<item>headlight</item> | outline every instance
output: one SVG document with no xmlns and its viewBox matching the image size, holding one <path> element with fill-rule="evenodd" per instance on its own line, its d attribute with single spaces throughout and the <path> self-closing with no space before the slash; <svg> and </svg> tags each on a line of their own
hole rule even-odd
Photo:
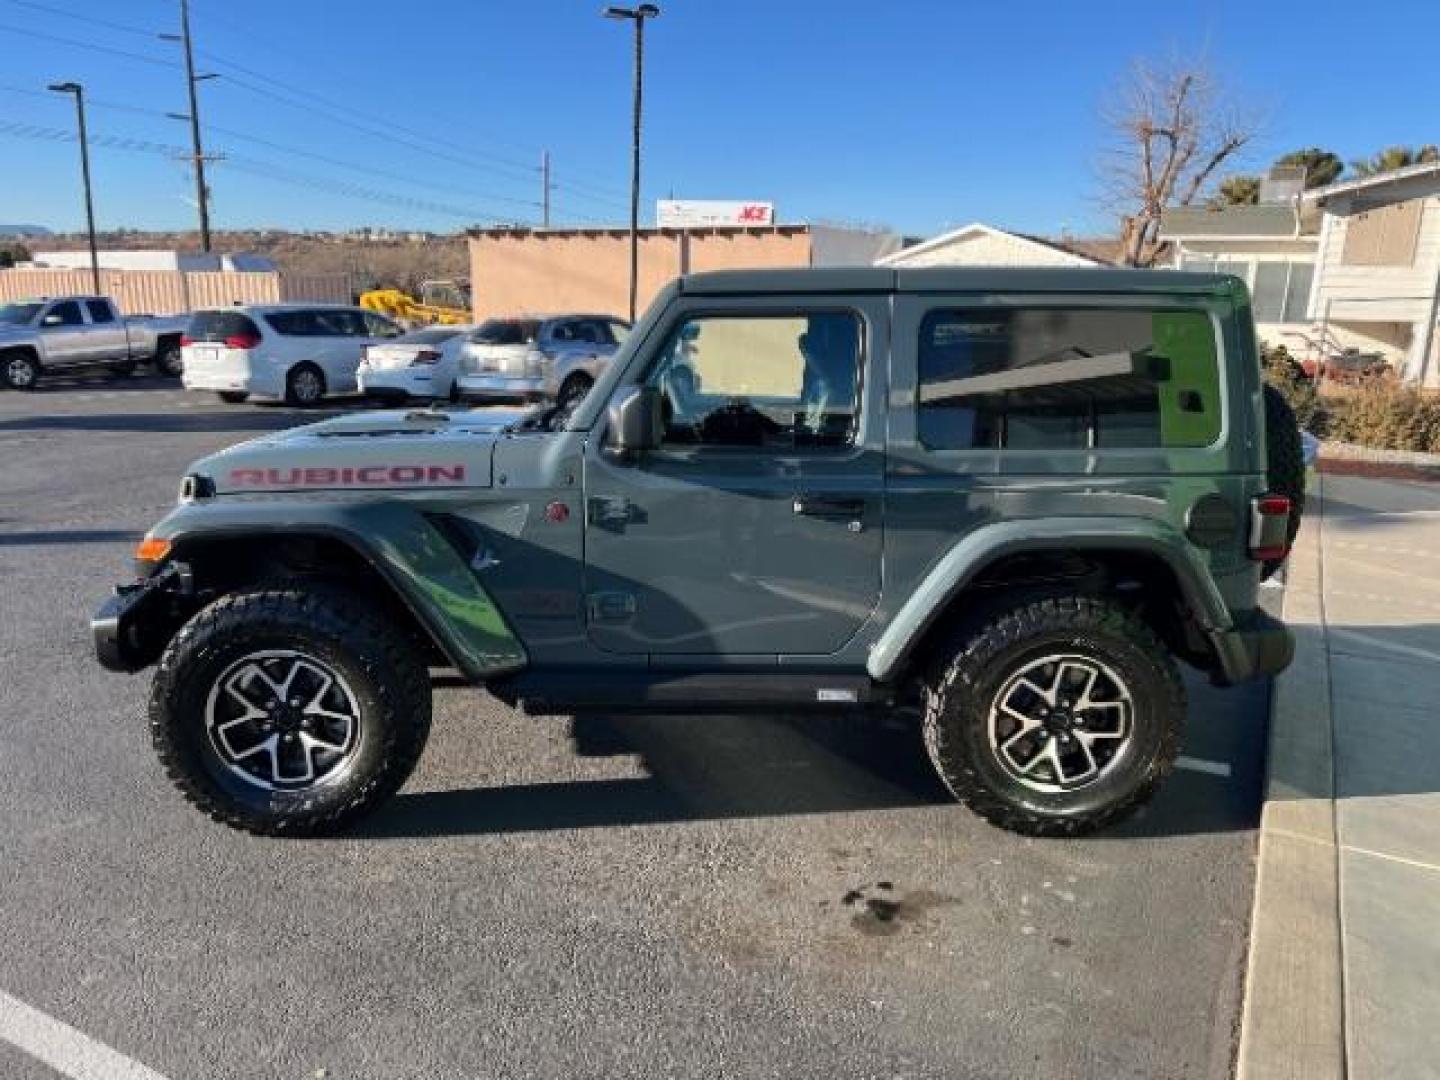
<svg viewBox="0 0 1440 1080">
<path fill-rule="evenodd" d="M 552 356 L 539 349 L 533 349 L 526 354 L 525 361 L 525 373 L 528 378 L 542 377 L 549 363 L 553 360 Z"/>
</svg>

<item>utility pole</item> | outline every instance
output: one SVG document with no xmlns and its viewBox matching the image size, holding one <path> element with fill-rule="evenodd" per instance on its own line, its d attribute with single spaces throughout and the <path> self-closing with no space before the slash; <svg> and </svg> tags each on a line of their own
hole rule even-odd
<svg viewBox="0 0 1440 1080">
<path fill-rule="evenodd" d="M 202 251 L 208 253 L 212 250 L 209 214 L 209 194 L 205 176 L 206 156 L 203 149 L 196 83 L 213 78 L 213 74 L 195 74 L 192 39 L 189 16 L 189 0 L 180 0 L 181 35 L 161 34 L 160 39 L 183 44 L 189 108 L 188 116 L 169 114 L 174 119 L 188 119 L 191 131 L 192 152 L 191 157 L 194 167 Z"/>
<path fill-rule="evenodd" d="M 552 190 L 550 153 L 546 149 L 542 154 L 541 165 L 542 187 L 542 225 L 545 229 L 550 227 L 551 191 Z"/>
<path fill-rule="evenodd" d="M 93 292 L 98 296 L 102 292 L 100 278 L 90 169 L 88 151 L 88 141 L 83 86 L 75 82 L 49 84 L 48 89 L 55 92 L 73 95 L 76 103 L 84 195 Z"/>
<path fill-rule="evenodd" d="M 638 282 L 638 229 L 640 186 L 644 22 L 660 15 L 660 8 L 652 3 L 643 3 L 634 8 L 610 6 L 603 11 L 607 18 L 632 21 L 634 28 L 634 63 L 631 188 L 629 233 L 630 241 L 629 317 L 632 324 L 636 317 Z"/>
</svg>

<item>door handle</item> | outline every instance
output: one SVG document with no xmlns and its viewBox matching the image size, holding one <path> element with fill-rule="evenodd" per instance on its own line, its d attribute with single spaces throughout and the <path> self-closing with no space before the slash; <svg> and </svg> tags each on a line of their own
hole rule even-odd
<svg viewBox="0 0 1440 1080">
<path fill-rule="evenodd" d="M 838 517 L 857 518 L 863 515 L 866 506 L 864 498 L 812 495 L 802 495 L 795 495 L 793 503 L 793 512 L 798 515 L 818 517 Z"/>
</svg>

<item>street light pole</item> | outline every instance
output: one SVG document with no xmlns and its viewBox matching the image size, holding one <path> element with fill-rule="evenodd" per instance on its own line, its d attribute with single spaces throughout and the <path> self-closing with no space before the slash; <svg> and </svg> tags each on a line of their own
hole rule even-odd
<svg viewBox="0 0 1440 1080">
<path fill-rule="evenodd" d="M 629 318 L 633 324 L 637 311 L 638 273 L 638 230 L 640 187 L 644 25 L 646 20 L 660 15 L 660 7 L 650 2 L 632 8 L 609 6 L 603 12 L 607 18 L 632 21 L 634 28 L 634 66 L 631 186 L 629 236 L 630 246 Z"/>
<path fill-rule="evenodd" d="M 75 82 L 49 84 L 48 89 L 55 92 L 73 95 L 76 104 L 85 206 L 93 292 L 99 296 L 101 289 L 91 179 L 88 151 L 88 141 L 83 86 Z"/>
</svg>

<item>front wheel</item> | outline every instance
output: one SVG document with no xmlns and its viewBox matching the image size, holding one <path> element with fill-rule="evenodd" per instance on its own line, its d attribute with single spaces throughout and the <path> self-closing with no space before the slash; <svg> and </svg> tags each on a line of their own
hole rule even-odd
<svg viewBox="0 0 1440 1080">
<path fill-rule="evenodd" d="M 1151 798 L 1172 768 L 1180 746 L 1186 709 L 1184 688 L 1173 660 L 1148 625 L 1127 609 L 1106 600 L 1071 596 L 1022 603 L 962 635 L 954 652 L 937 666 L 925 686 L 924 734 L 932 763 L 952 794 L 994 825 L 1033 836 L 1071 836 L 1091 832 L 1123 819 Z"/>
<path fill-rule="evenodd" d="M 0 373 L 3 377 L 4 384 L 16 390 L 31 391 L 35 389 L 41 375 L 41 367 L 38 360 L 33 354 L 26 351 L 13 351 L 0 359 Z"/>
<path fill-rule="evenodd" d="M 366 604 L 341 591 L 270 589 L 231 594 L 212 603 L 186 624 L 164 652 L 152 689 L 149 710 L 151 736 L 165 770 L 186 798 L 217 821 L 238 829 L 265 835 L 316 835 L 333 832 L 365 815 L 398 790 L 415 766 L 428 734 L 431 711 L 428 672 L 412 641 Z"/>
</svg>

